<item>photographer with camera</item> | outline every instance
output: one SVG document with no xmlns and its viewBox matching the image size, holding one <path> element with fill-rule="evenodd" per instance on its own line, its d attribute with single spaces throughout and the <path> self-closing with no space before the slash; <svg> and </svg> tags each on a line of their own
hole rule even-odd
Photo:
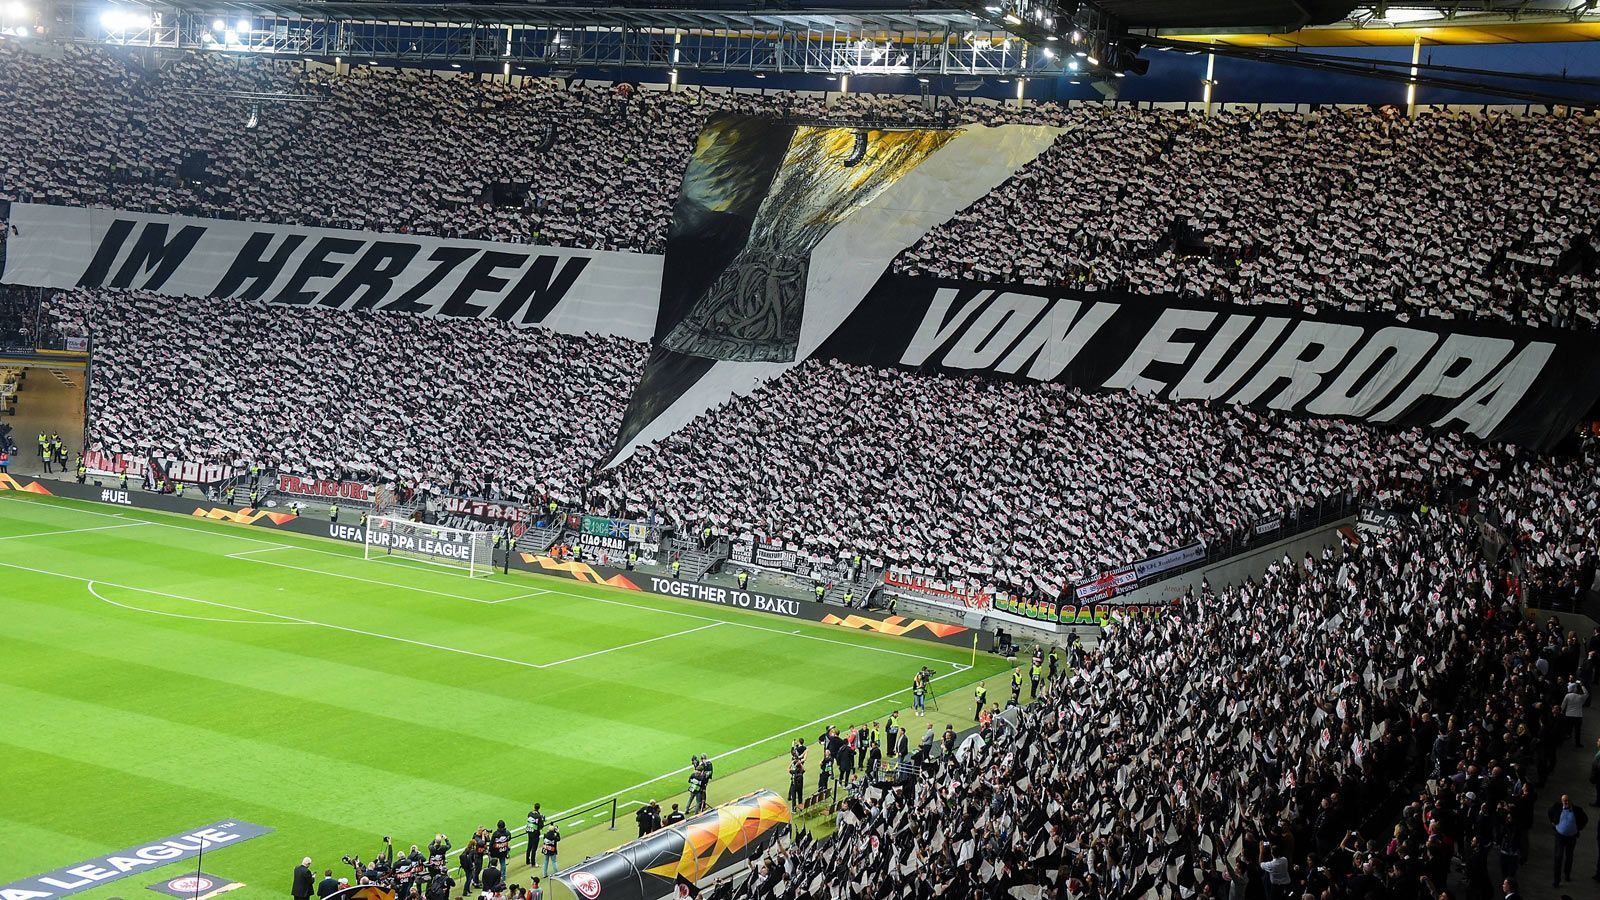
<svg viewBox="0 0 1600 900">
<path fill-rule="evenodd" d="M 497 826 L 490 839 L 489 857 L 497 861 L 502 874 L 508 871 L 508 861 L 510 853 L 511 835 L 503 818 L 497 822 Z"/>
<path fill-rule="evenodd" d="M 463 889 L 464 898 L 479 886 L 479 877 L 483 863 L 483 857 L 482 848 L 476 838 L 469 840 L 459 855 L 458 861 L 463 873 L 464 884 Z"/>
<path fill-rule="evenodd" d="M 699 811 L 703 811 L 706 807 L 706 778 L 698 756 L 692 756 L 691 761 L 693 768 L 688 780 L 688 798 L 687 802 L 688 810 L 691 814 Z"/>
<path fill-rule="evenodd" d="M 536 802 L 528 813 L 525 834 L 526 839 L 525 862 L 531 869 L 536 864 L 538 851 L 539 838 L 542 833 L 547 818 L 542 812 L 540 804 Z"/>
<path fill-rule="evenodd" d="M 543 866 L 543 874 L 547 877 L 559 870 L 558 859 L 558 850 L 561 837 L 558 826 L 552 823 L 549 827 L 544 836 L 542 844 L 542 851 L 544 855 Z"/>
<path fill-rule="evenodd" d="M 803 790 L 804 784 L 804 767 L 803 756 L 792 756 L 789 768 L 790 781 L 788 795 L 788 803 L 792 810 L 799 810 L 803 804 L 804 796 Z"/>
<path fill-rule="evenodd" d="M 444 866 L 430 867 L 431 870 L 424 893 L 425 900 L 448 900 L 450 892 L 456 883 L 454 879 L 450 877 Z"/>
</svg>

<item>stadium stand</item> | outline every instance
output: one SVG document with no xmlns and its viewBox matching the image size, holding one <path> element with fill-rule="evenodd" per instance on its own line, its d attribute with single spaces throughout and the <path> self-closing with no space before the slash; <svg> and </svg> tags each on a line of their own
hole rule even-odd
<svg viewBox="0 0 1600 900">
<path fill-rule="evenodd" d="M 286 62 L 194 54 L 150 73 L 102 49 L 68 46 L 59 60 L 0 41 L 0 76 L 30 100 L 0 112 L 0 199 L 127 209 L 603 249 L 661 252 L 677 186 L 705 117 L 722 108 L 802 115 L 824 113 L 822 103 L 783 96 L 677 95 L 561 85 L 560 80 L 529 80 L 525 86 L 416 72 L 358 68 L 348 78 Z M 892 116 L 897 121 L 931 122 L 935 118 L 911 100 L 865 97 L 827 114 Z M 547 150 L 545 125 L 556 129 Z"/>
<path fill-rule="evenodd" d="M 523 85 L 358 67 L 347 78 L 285 62 L 193 55 L 148 72 L 105 50 L 68 47 L 60 60 L 0 41 L 0 76 L 29 101 L 0 110 L 0 198 L 606 249 L 661 252 L 675 193 L 701 124 L 719 109 L 902 124 L 1029 122 L 1065 129 L 1052 148 L 1001 188 L 902 254 L 900 271 L 1231 300 L 1593 328 L 1597 320 L 1600 159 L 1593 118 L 1427 113 L 1414 120 L 1369 110 L 1217 115 L 1097 106 L 958 104 L 929 109 L 915 98 L 856 95 L 832 103 L 787 94 L 679 93 L 569 87 L 533 78 Z M 250 100 L 250 93 L 303 100 Z"/>
<path fill-rule="evenodd" d="M 1497 473 L 1487 473 L 1481 494 L 1483 515 L 1508 541 L 1519 562 L 1521 590 L 1534 606 L 1571 609 L 1596 580 L 1596 537 L 1600 532 L 1600 456 L 1593 440 L 1585 439 L 1580 451 L 1569 455 L 1512 457 Z"/>
<path fill-rule="evenodd" d="M 1299 420 L 1222 405 L 1175 403 L 1132 393 L 1087 395 L 1052 385 L 1031 385 L 915 374 L 811 361 L 747 397 L 735 400 L 599 476 L 589 500 L 612 514 L 640 515 L 655 509 L 671 522 L 708 521 L 728 534 L 757 534 L 829 559 L 857 552 L 897 565 L 942 571 L 951 583 L 1049 597 L 1068 582 L 1195 541 L 1224 542 L 1244 537 L 1257 522 L 1410 484 L 1420 486 L 1471 468 L 1479 452 L 1452 438 L 1372 429 L 1336 421 Z"/>
<path fill-rule="evenodd" d="M 34 345 L 37 293 L 0 285 L 0 349 L 18 347 L 30 347 Z"/>
<path fill-rule="evenodd" d="M 1066 129 L 1042 159 L 900 257 L 902 271 L 1180 293 L 1254 303 L 1301 296 L 1304 304 L 1589 326 L 1595 309 L 1592 241 L 1596 233 L 1593 122 L 1566 117 L 1423 116 L 1414 122 L 1368 111 L 1216 117 L 1103 108 L 965 106 L 933 112 L 906 98 L 858 97 L 825 110 L 836 119 L 1039 121 Z M 777 537 L 824 556 L 859 550 L 1027 595 L 1194 540 L 1229 541 L 1259 521 L 1438 473 L 1410 459 L 1418 451 L 1446 470 L 1465 458 L 1459 442 L 1121 396 L 1085 397 L 1057 390 L 880 372 L 816 363 L 714 413 L 594 484 L 590 507 Z M 676 184 L 700 123 L 719 107 L 805 115 L 824 108 L 791 95 L 663 94 L 501 83 L 368 69 L 341 78 L 280 62 L 190 56 L 149 73 L 106 51 L 69 47 L 61 60 L 0 44 L 0 77 L 29 86 L 49 117 L 19 105 L 0 112 L 5 198 L 621 249 L 660 250 Z M 140 296 L 132 305 L 62 293 L 45 320 L 80 334 L 87 318 L 102 319 L 108 389 L 95 397 L 92 446 L 279 461 L 319 472 L 390 474 L 435 488 L 578 497 L 593 476 L 646 350 L 484 325 L 278 311 Z M 519 359 L 492 372 L 501 400 L 457 370 L 424 396 L 427 373 L 408 369 L 399 344 L 427 346 L 433 359 Z M 278 103 L 250 130 L 238 91 L 275 91 L 317 102 Z M 221 355 L 237 360 L 228 377 L 243 384 L 189 386 L 187 373 Z M 303 408 L 353 411 L 342 432 L 306 428 Z M 554 122 L 561 137 L 545 152 L 527 121 Z M 497 206 L 496 185 L 529 186 L 524 203 Z M 775 459 L 815 476 L 808 485 L 776 477 Z M 1147 448 L 1184 449 L 1188 467 L 1169 467 Z M 1454 170 L 1464 145 L 1476 160 L 1471 178 Z M 373 378 L 363 385 L 339 379 L 353 370 Z M 169 323 L 212 322 L 201 334 Z M 1009 416 L 972 416 L 990 403 Z M 271 334 L 269 317 L 294 325 Z M 1070 515 L 1095 510 L 1094 526 Z M 570 449 L 547 436 L 570 432 Z"/>
<path fill-rule="evenodd" d="M 1547 116 L 1425 114 L 1413 119 L 1388 111 L 1332 109 L 1308 115 L 1284 112 L 1206 116 L 1191 113 L 1090 107 L 1075 112 L 1081 121 L 1016 177 L 905 252 L 897 263 L 902 271 L 971 279 L 1065 285 L 1246 303 L 1282 304 L 1311 311 L 1334 309 L 1587 328 L 1596 326 L 1600 187 L 1594 120 Z"/>
<path fill-rule="evenodd" d="M 97 340 L 96 389 L 92 394 L 88 446 L 106 452 L 167 452 L 191 460 L 244 461 L 325 477 L 354 476 L 404 482 L 427 491 L 471 496 L 574 499 L 612 440 L 625 400 L 643 365 L 646 345 L 613 338 L 575 338 L 548 331 L 520 331 L 504 323 L 280 308 L 253 303 L 106 292 L 65 292 L 50 302 L 48 314 L 66 330 L 91 328 Z"/>
<path fill-rule="evenodd" d="M 1109 632 L 1079 671 L 1064 676 L 1012 723 L 998 716 L 964 752 L 937 759 L 914 791 L 867 789 L 844 805 L 835 835 L 773 853 L 737 895 L 749 898 L 821 898 L 842 884 L 855 896 L 1049 897 L 1231 896 L 1322 897 L 1486 895 L 1492 893 L 1491 847 L 1512 857 L 1505 877 L 1514 877 L 1525 831 L 1564 729 L 1553 705 L 1573 678 L 1593 676 L 1576 634 L 1522 620 L 1466 518 L 1437 509 L 1416 514 L 1382 540 L 1344 544 L 1342 555 L 1275 563 L 1260 581 L 1191 595 L 1160 619 L 1128 622 Z"/>
<path fill-rule="evenodd" d="M 269 463 L 314 474 L 379 477 L 445 493 L 542 499 L 773 538 L 825 557 L 859 551 L 1025 594 L 1052 596 L 1065 582 L 1197 539 L 1232 542 L 1263 519 L 1356 500 L 1406 511 L 1394 529 L 1345 541 L 1341 554 L 1277 562 L 1257 581 L 1198 590 L 1160 617 L 1114 624 L 1084 666 L 1053 684 L 1040 702 L 992 721 L 969 750 L 933 762 L 916 792 L 866 788 L 844 805 L 834 837 L 781 849 L 739 890 L 753 900 L 832 896 L 997 897 L 1020 887 L 1075 900 L 1136 896 L 1157 883 L 1165 896 L 1439 896 L 1452 877 L 1489 897 L 1489 848 L 1518 849 L 1554 753 L 1563 681 L 1595 674 L 1575 635 L 1519 615 L 1526 597 L 1574 598 L 1594 582 L 1600 496 L 1596 449 L 1539 457 L 1442 436 L 1282 417 L 1226 407 L 810 362 L 607 471 L 599 471 L 649 350 L 643 343 L 473 322 L 138 294 L 62 291 L 42 311 L 49 332 L 96 338 L 89 447 Z M 720 109 L 912 123 L 1030 121 L 1064 129 L 1045 156 L 897 259 L 902 272 L 1262 303 L 1589 328 L 1596 324 L 1600 189 L 1594 120 L 1430 114 L 1411 121 L 1380 111 L 1201 116 L 1097 107 L 924 107 L 914 99 L 854 97 L 828 107 L 787 95 L 663 94 L 369 71 L 342 78 L 281 63 L 192 56 L 148 72 L 107 51 L 67 47 L 59 60 L 0 41 L 0 77 L 28 102 L 0 106 L 0 198 L 649 252 L 662 250 L 677 183 L 704 117 Z M 27 342 L 32 295 L 0 292 L 0 338 Z M 240 92 L 283 92 L 256 121 Z"/>
</svg>

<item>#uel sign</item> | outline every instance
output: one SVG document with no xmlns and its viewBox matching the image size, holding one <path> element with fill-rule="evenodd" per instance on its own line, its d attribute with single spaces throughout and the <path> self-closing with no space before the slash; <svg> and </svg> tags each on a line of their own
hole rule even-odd
<svg viewBox="0 0 1600 900">
<path fill-rule="evenodd" d="M 368 503 L 372 502 L 372 492 L 368 486 L 358 482 L 318 479 L 313 477 L 288 474 L 279 474 L 276 490 L 281 494 L 327 501 L 346 501 Z"/>
<path fill-rule="evenodd" d="M 206 826 L 97 857 L 86 861 L 0 886 L 0 900 L 40 900 L 71 895 L 124 877 L 198 855 L 203 849 L 208 851 L 271 833 L 273 829 L 236 820 L 225 820 Z"/>
</svg>

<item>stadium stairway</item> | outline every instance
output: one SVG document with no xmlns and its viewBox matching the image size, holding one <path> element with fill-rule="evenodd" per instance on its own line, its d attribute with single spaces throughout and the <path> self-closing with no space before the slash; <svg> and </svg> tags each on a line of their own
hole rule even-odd
<svg viewBox="0 0 1600 900">
<path fill-rule="evenodd" d="M 880 579 L 863 568 L 862 573 L 852 580 L 843 580 L 833 583 L 824 594 L 824 602 L 841 606 L 845 604 L 845 594 L 848 589 L 853 595 L 853 606 L 861 609 L 874 588 L 878 586 Z"/>
<path fill-rule="evenodd" d="M 698 541 L 687 537 L 674 538 L 673 549 L 680 554 L 680 578 L 692 581 L 703 581 L 709 572 L 727 557 L 727 548 L 726 541 L 720 538 L 713 542 L 708 550 L 700 549 Z"/>
<path fill-rule="evenodd" d="M 538 554 L 545 554 L 560 539 L 564 528 L 559 524 L 540 527 L 529 527 L 515 542 L 514 547 L 517 551 Z"/>
</svg>

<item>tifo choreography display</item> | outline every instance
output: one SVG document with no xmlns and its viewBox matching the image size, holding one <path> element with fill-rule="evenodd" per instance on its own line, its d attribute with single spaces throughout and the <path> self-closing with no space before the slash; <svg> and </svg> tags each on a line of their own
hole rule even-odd
<svg viewBox="0 0 1600 900">
<path fill-rule="evenodd" d="M 82 449 L 0 425 L 0 499 L 37 517 L 35 531 L 0 534 L 0 572 L 71 583 L 70 604 L 16 597 L 18 653 L 74 642 L 0 680 L 0 699 L 51 706 L 60 679 L 106 691 L 127 666 L 197 682 L 105 735 L 146 782 L 104 810 L 186 787 L 184 767 L 238 739 L 274 779 L 335 755 L 343 781 L 380 780 L 395 796 L 313 797 L 270 837 L 364 833 L 378 813 L 445 818 L 445 794 L 478 813 L 559 779 L 603 782 L 607 799 L 495 828 L 345 862 L 365 900 L 446 900 L 457 886 L 495 900 L 713 893 L 723 900 L 1344 900 L 1519 896 L 1516 877 L 1569 881 L 1590 814 L 1565 745 L 1594 743 L 1584 712 L 1600 675 L 1600 630 L 1587 625 L 1600 573 L 1600 121 L 1591 110 L 1328 108 L 1256 113 L 856 95 L 652 90 L 635 86 L 318 65 L 239 54 L 136 53 L 0 38 L 0 207 L 0 348 L 81 395 Z M 0 887 L 0 900 L 56 896 L 191 853 L 174 838 Z M 603 822 L 638 821 L 639 841 L 561 854 L 562 828 Z M 76 748 L 18 740 L 18 783 L 29 787 Z M 353 890 L 309 857 L 293 873 L 294 900 Z M 743 764 L 738 801 L 710 810 L 713 757 Z M 770 705 L 792 693 L 808 704 L 833 687 L 857 705 L 816 719 Z M 367 710 L 297 695 L 317 672 L 371 701 Z M 271 830 L 236 821 L 186 833 L 199 851 Z M 453 758 L 411 758 L 418 736 L 467 744 L 469 777 Z M 43 391 L 0 368 L 0 413 Z M 24 735 L 88 739 L 65 712 Z M 200 873 L 199 863 L 167 893 L 241 883 Z M 54 537 L 59 566 L 10 552 Z M 196 748 L 139 744 L 171 723 Z M 61 829 L 18 817 L 17 846 Z M 688 788 L 681 805 L 648 799 L 665 781 Z M 262 708 L 204 710 L 208 698 L 238 696 Z M 220 677 L 211 655 L 250 663 Z M 567 579 L 524 589 L 526 571 Z"/>
</svg>

